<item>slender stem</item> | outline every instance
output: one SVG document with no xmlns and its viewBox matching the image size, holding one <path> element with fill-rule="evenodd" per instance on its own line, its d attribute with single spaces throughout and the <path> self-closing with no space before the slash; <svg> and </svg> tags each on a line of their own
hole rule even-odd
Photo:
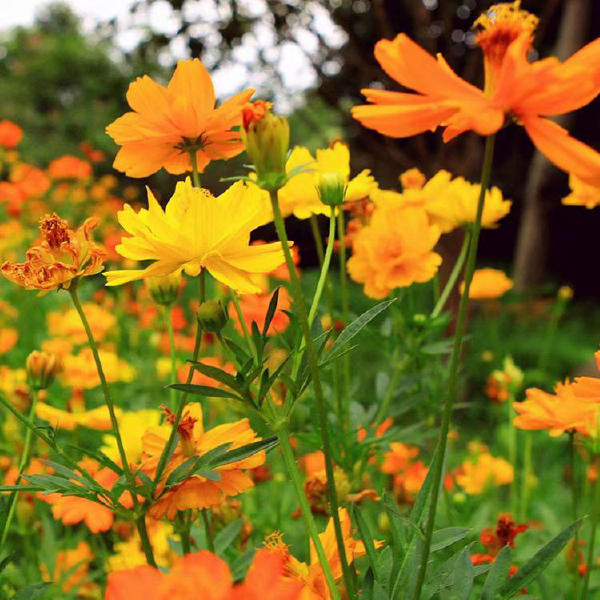
<svg viewBox="0 0 600 600">
<path fill-rule="evenodd" d="M 210 552 L 214 553 L 215 549 L 214 540 L 212 530 L 208 509 L 202 509 L 201 511 L 204 524 L 205 528 L 207 547 Z"/>
<path fill-rule="evenodd" d="M 316 551 L 328 585 L 331 595 L 334 600 L 340 600 L 339 592 L 332 574 L 330 566 L 317 530 L 316 525 L 305 494 L 301 478 L 289 439 L 289 431 L 284 426 L 277 432 L 283 457 L 288 472 L 291 478 L 301 510 L 305 525 Z"/>
<path fill-rule="evenodd" d="M 347 271 L 346 267 L 347 257 L 345 239 L 345 228 L 344 213 L 340 206 L 338 210 L 338 232 L 339 248 L 340 270 L 340 287 L 341 299 L 342 319 L 345 327 L 349 324 L 349 305 L 347 275 Z M 348 352 L 342 357 L 343 373 L 341 395 L 344 400 L 344 417 L 341 423 L 342 427 L 347 427 L 349 423 L 349 416 L 350 396 L 349 392 L 350 386 L 350 358 Z"/>
<path fill-rule="evenodd" d="M 74 284 L 68 289 L 76 310 L 81 320 L 87 335 L 89 345 L 95 362 L 106 404 L 108 408 L 111 423 L 123 469 L 130 485 L 134 506 L 138 502 L 134 491 L 136 486 L 135 481 L 126 454 L 120 433 L 113 400 L 110 391 L 103 369 L 96 342 L 92 331 L 78 296 L 77 291 L 77 286 Z"/>
<path fill-rule="evenodd" d="M 197 163 L 197 159 L 196 152 L 196 150 L 189 151 L 190 162 L 192 167 L 192 179 L 194 187 L 200 188 L 201 186 L 198 168 Z"/>
<path fill-rule="evenodd" d="M 441 294 L 431 314 L 431 318 L 436 318 L 442 311 L 457 281 L 464 264 L 469 246 L 471 236 L 468 230 L 465 232 L 461 249 L 451 273 Z"/>
<path fill-rule="evenodd" d="M 572 507 L 572 519 L 574 523 L 578 518 L 579 511 L 578 504 L 578 496 L 579 492 L 578 485 L 578 479 L 576 473 L 576 459 L 575 436 L 575 431 L 569 431 L 569 458 L 571 477 Z M 573 540 L 574 557 L 573 572 L 573 584 L 574 598 L 579 597 L 579 575 L 578 571 L 579 561 L 579 534 L 578 529 L 575 532 Z"/>
<path fill-rule="evenodd" d="M 443 471 L 445 465 L 449 431 L 453 407 L 456 395 L 458 380 L 458 371 L 462 350 L 462 344 L 469 302 L 469 292 L 476 262 L 481 223 L 486 193 L 490 182 L 493 159 L 495 135 L 486 138 L 485 150 L 481 178 L 481 189 L 478 201 L 476 217 L 472 227 L 471 239 L 469 245 L 465 275 L 465 287 L 460 301 L 453 347 L 450 363 L 445 402 L 443 409 L 439 443 L 439 454 L 435 462 L 432 488 L 422 552 L 413 599 L 418 600 L 420 597 L 429 559 L 431 544 L 440 489 L 442 483 Z"/>
<path fill-rule="evenodd" d="M 146 516 L 144 511 L 136 520 L 136 527 L 140 537 L 142 548 L 144 552 L 146 558 L 147 564 L 151 566 L 156 568 L 157 566 L 153 553 L 152 546 L 147 530 L 146 523 Z"/>
<path fill-rule="evenodd" d="M 177 429 L 185 408 L 189 394 L 188 392 L 182 392 L 172 428 L 169 437 L 160 457 L 153 483 L 152 490 L 154 492 L 159 484 L 168 460 L 170 450 L 175 440 L 177 433 Z M 195 341 L 192 358 L 195 363 L 198 358 L 202 336 L 202 329 L 199 322 L 197 325 Z M 198 276 L 199 294 L 199 303 L 202 304 L 205 299 L 205 281 L 204 270 L 202 270 Z M 186 382 L 189 386 L 192 380 L 194 371 L 190 366 Z"/>
<path fill-rule="evenodd" d="M 313 213 L 310 214 L 309 220 L 314 241 L 318 259 L 319 261 L 319 265 L 322 266 L 324 259 L 324 251 L 323 242 L 321 237 L 321 233 L 316 215 Z"/>
<path fill-rule="evenodd" d="M 523 522 L 527 517 L 528 509 L 529 493 L 531 484 L 532 470 L 532 442 L 533 440 L 532 433 L 528 431 L 524 431 L 525 439 L 523 459 L 523 468 L 521 489 L 520 517 Z"/>
<path fill-rule="evenodd" d="M 176 360 L 174 336 L 170 307 L 162 305 L 163 316 L 168 333 L 170 350 L 171 372 L 171 383 L 177 383 L 177 373 Z M 171 406 L 173 410 L 176 404 L 177 396 L 176 390 L 171 388 L 170 391 Z"/>
<path fill-rule="evenodd" d="M 509 504 L 511 512 L 514 516 L 516 513 L 516 492 L 517 454 L 516 439 L 517 433 L 516 428 L 513 422 L 514 414 L 513 402 L 514 400 L 514 396 L 511 392 L 506 402 L 507 406 L 508 441 L 508 447 L 509 461 L 513 468 L 513 480 L 510 484 L 509 495 Z"/>
<path fill-rule="evenodd" d="M 385 395 L 381 403 L 374 422 L 378 425 L 384 420 L 397 387 L 401 375 L 404 370 L 397 364 L 400 356 L 400 352 L 399 345 L 395 347 L 391 362 L 392 364 L 392 376 L 386 389 Z"/>
<path fill-rule="evenodd" d="M 332 456 L 332 448 L 329 433 L 327 410 L 326 404 L 322 388 L 317 355 L 312 337 L 304 299 L 299 279 L 294 266 L 284 222 L 280 210 L 276 191 L 271 191 L 270 196 L 273 210 L 275 227 L 282 246 L 288 269 L 294 298 L 294 304 L 304 336 L 309 367 L 311 372 L 325 460 L 328 496 L 336 537 L 339 555 L 346 589 L 350 598 L 354 598 L 352 574 L 349 567 L 346 555 L 342 530 L 338 510 L 338 503 Z M 326 565 L 321 563 L 324 570 Z"/>
<path fill-rule="evenodd" d="M 26 429 L 24 444 L 21 456 L 18 476 L 15 485 L 19 485 L 23 474 L 29 463 L 32 443 L 32 429 Z M 15 489 L 10 496 L 8 514 L 5 522 L 4 527 L 0 541 L 0 550 L 3 548 L 7 538 L 16 507 L 17 492 Z M 34 389 L 32 395 L 33 396 L 28 418 L 31 422 L 34 420 L 38 397 L 38 391 Z"/>
<path fill-rule="evenodd" d="M 591 512 L 590 527 L 590 535 L 585 575 L 581 599 L 588 600 L 588 596 L 591 571 L 594 565 L 596 536 L 597 532 L 600 508 L 600 463 L 598 460 L 599 456 L 597 453 L 596 458 L 596 479 L 594 483 L 594 488 Z M 597 431 L 596 440 L 600 439 L 600 417 L 597 422 Z"/>
<path fill-rule="evenodd" d="M 325 255 L 323 259 L 320 275 L 317 286 L 308 317 L 309 325 L 311 327 L 315 317 L 323 290 L 326 282 L 333 251 L 335 240 L 335 227 L 336 223 L 335 208 L 331 207 L 329 235 L 328 242 Z"/>
<path fill-rule="evenodd" d="M 233 289 L 231 295 L 231 296 L 243 333 L 245 339 L 249 349 L 254 359 L 256 365 L 258 365 L 258 355 L 257 350 L 252 337 L 249 330 L 241 308 L 237 294 Z"/>
</svg>

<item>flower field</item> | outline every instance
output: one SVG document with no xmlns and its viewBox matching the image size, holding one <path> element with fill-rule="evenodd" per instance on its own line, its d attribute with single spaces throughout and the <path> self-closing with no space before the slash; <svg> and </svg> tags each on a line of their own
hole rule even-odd
<svg viewBox="0 0 600 600">
<path fill-rule="evenodd" d="M 347 141 L 333 138 L 318 147 L 294 144 L 293 120 L 250 88 L 218 101 L 209 69 L 198 59 L 180 60 L 165 82 L 146 74 L 130 82 L 126 96 L 129 110 L 104 127 L 115 150 L 114 161 L 83 138 L 76 153 L 57 155 L 43 164 L 28 154 L 26 128 L 6 118 L 0 126 L 0 598 L 131 600 L 415 600 L 600 599 L 600 480 L 600 357 L 597 316 L 585 313 L 572 288 L 558 282 L 546 294 L 529 297 L 517 290 L 509 274 L 482 259 L 478 243 L 515 209 L 494 170 L 504 129 L 517 129 L 553 167 L 568 174 L 570 190 L 562 202 L 578 212 L 600 205 L 600 155 L 553 119 L 586 107 L 600 94 L 600 40 L 592 41 L 564 60 L 535 56 L 534 35 L 541 22 L 518 1 L 494 5 L 472 20 L 475 50 L 483 54 L 480 88 L 403 33 L 377 42 L 373 51 L 380 68 L 404 91 L 370 86 L 345 116 L 383 139 L 439 138 L 440 147 L 463 135 L 480 139 L 478 181 L 422 164 L 398 172 L 394 189 L 376 179 L 376 163 L 357 170 Z M 220 191 L 202 186 L 218 168 Z M 314 264 L 302 254 L 308 244 Z"/>
</svg>

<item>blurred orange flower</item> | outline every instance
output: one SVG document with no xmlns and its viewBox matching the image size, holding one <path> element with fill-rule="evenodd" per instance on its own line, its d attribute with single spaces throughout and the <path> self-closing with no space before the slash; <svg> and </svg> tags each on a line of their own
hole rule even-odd
<svg viewBox="0 0 600 600">
<path fill-rule="evenodd" d="M 47 215 L 41 220 L 40 229 L 43 240 L 39 246 L 33 246 L 28 250 L 26 263 L 12 263 L 7 261 L 3 263 L 0 270 L 7 279 L 27 289 L 38 289 L 42 295 L 53 289 L 68 288 L 75 278 L 97 274 L 102 270 L 105 255 L 102 249 L 92 241 L 90 233 L 97 225 L 97 220 L 91 217 L 75 232 L 69 229 L 67 222 L 56 215 Z"/>
<path fill-rule="evenodd" d="M 426 282 L 432 279 L 442 261 L 441 256 L 432 251 L 440 236 L 440 228 L 429 224 L 428 216 L 423 210 L 414 208 L 390 207 L 375 210 L 370 224 L 360 230 L 354 239 L 352 256 L 348 262 L 348 272 L 353 280 L 364 285 L 364 293 L 371 298 L 378 299 L 384 298 L 395 288 L 409 286 L 416 282 Z"/>
<path fill-rule="evenodd" d="M 9 327 L 7 328 L 0 328 L 0 355 L 5 354 L 11 350 L 15 345 L 18 339 L 19 335 L 18 331 L 14 328 Z"/>
<path fill-rule="evenodd" d="M 503 271 L 490 268 L 485 268 L 474 271 L 468 298 L 480 300 L 489 300 L 498 298 L 502 296 L 513 287 L 513 282 L 506 275 Z M 464 289 L 464 281 L 460 286 L 460 292 L 462 296 Z"/>
<path fill-rule="evenodd" d="M 9 149 L 15 148 L 21 141 L 23 133 L 22 128 L 7 119 L 0 121 L 0 146 Z"/>
<path fill-rule="evenodd" d="M 272 296 L 271 292 L 261 294 L 248 294 L 241 297 L 239 303 L 244 320 L 249 331 L 254 320 L 261 332 L 265 324 L 265 318 Z M 280 286 L 277 307 L 268 330 L 268 334 L 279 334 L 284 332 L 287 328 L 289 324 L 289 317 L 282 311 L 289 311 L 291 304 L 289 294 L 286 288 Z M 242 335 L 244 331 L 234 304 L 230 303 L 228 309 L 230 318 L 231 318 L 237 331 Z"/>
<path fill-rule="evenodd" d="M 380 40 L 375 47 L 375 57 L 389 76 L 417 94 L 371 89 L 362 90 L 370 105 L 356 106 L 352 115 L 364 125 L 391 137 L 408 137 L 445 125 L 444 140 L 448 141 L 467 130 L 472 130 L 483 136 L 491 135 L 504 126 L 506 116 L 523 126 L 539 151 L 560 168 L 575 175 L 586 184 L 600 186 L 600 154 L 570 136 L 566 130 L 544 117 L 565 114 L 588 104 L 600 93 L 598 82 L 600 58 L 600 42 L 596 39 L 562 63 L 553 57 L 530 63 L 528 57 L 538 19 L 521 9 L 518 1 L 493 5 L 476 22 L 477 33 L 475 39 L 484 53 L 485 67 L 485 90 L 480 90 L 456 75 L 441 55 L 436 59 L 402 33 L 393 40 Z"/>
<path fill-rule="evenodd" d="M 77 596 L 82 595 L 97 594 L 99 590 L 99 585 L 88 579 L 89 573 L 89 567 L 94 557 L 88 544 L 84 541 L 80 541 L 76 548 L 59 551 L 56 555 L 53 574 L 51 575 L 46 568 L 45 564 L 41 563 L 40 568 L 43 580 L 49 582 L 51 581 L 58 585 L 63 592 L 67 593 L 77 587 Z"/>
<path fill-rule="evenodd" d="M 89 178 L 92 174 L 92 167 L 89 163 L 71 155 L 66 155 L 51 161 L 48 167 L 48 175 L 54 180 L 66 179 L 83 180 Z"/>
<path fill-rule="evenodd" d="M 489 452 L 484 451 L 477 456 L 466 459 L 458 470 L 455 480 L 464 490 L 468 495 L 477 495 L 483 493 L 488 485 L 505 485 L 511 483 L 514 477 L 514 471 L 512 465 L 502 458 L 492 456 Z"/>
<path fill-rule="evenodd" d="M 194 152 L 198 168 L 201 173 L 211 160 L 230 158 L 240 153 L 244 148 L 239 131 L 232 128 L 242 123 L 242 108 L 254 93 L 251 89 L 241 92 L 215 108 L 215 94 L 209 73 L 198 59 L 179 61 L 167 88 L 161 86 L 148 76 L 144 76 L 131 83 L 127 95 L 127 100 L 133 111 L 125 114 L 106 128 L 107 132 L 121 148 L 116 157 L 113 167 L 131 177 L 146 177 L 164 167 L 170 174 L 181 174 L 192 169 L 189 152 Z"/>
<path fill-rule="evenodd" d="M 180 510 L 207 508 L 222 501 L 224 497 L 236 495 L 253 486 L 253 480 L 243 471 L 265 463 L 265 452 L 259 452 L 245 459 L 215 468 L 221 477 L 219 481 L 210 480 L 199 474 L 195 474 L 165 492 L 164 483 L 172 471 L 192 456 L 199 456 L 225 443 L 231 443 L 231 450 L 259 440 L 246 418 L 233 423 L 224 424 L 207 431 L 204 430 L 201 404 L 193 402 L 187 405 L 178 427 L 179 442 L 168 463 L 157 490 L 160 497 L 152 506 L 148 514 L 155 518 L 166 516 L 172 520 Z M 160 456 L 169 437 L 171 428 L 168 424 L 148 429 L 142 439 L 143 449 L 142 468 L 154 477 Z M 168 409 L 164 408 L 167 418 L 167 423 L 173 424 L 174 416 Z"/>
</svg>

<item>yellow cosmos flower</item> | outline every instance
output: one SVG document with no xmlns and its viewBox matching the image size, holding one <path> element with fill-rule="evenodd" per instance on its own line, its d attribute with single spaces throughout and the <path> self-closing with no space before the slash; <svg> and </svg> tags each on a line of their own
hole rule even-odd
<svg viewBox="0 0 600 600">
<path fill-rule="evenodd" d="M 54 311 L 49 313 L 47 317 L 48 331 L 52 337 L 68 339 L 72 344 L 79 345 L 87 344 L 87 335 L 84 328 L 78 313 L 73 307 L 65 311 Z M 108 333 L 116 326 L 117 322 L 116 315 L 97 304 L 92 302 L 83 303 L 83 308 L 88 318 L 95 340 L 99 342 L 105 339 Z"/>
<path fill-rule="evenodd" d="M 257 293 L 261 291 L 253 281 L 253 275 L 272 271 L 285 262 L 281 242 L 250 246 L 250 232 L 271 220 L 270 209 L 266 195 L 257 187 L 238 182 L 215 199 L 207 190 L 193 187 L 189 179 L 178 183 L 174 194 L 164 210 L 148 189 L 149 209 L 142 209 L 136 214 L 128 204 L 118 213 L 119 222 L 129 234 L 116 249 L 121 256 L 135 260 L 151 260 L 156 261 L 144 270 L 119 270 L 106 273 L 107 285 L 112 286 L 153 276 L 160 276 L 183 271 L 193 277 L 205 268 L 214 278 L 240 293 Z"/>
<path fill-rule="evenodd" d="M 353 280 L 364 285 L 364 293 L 371 298 L 378 299 L 385 298 L 394 288 L 411 286 L 413 282 L 428 282 L 435 274 L 442 261 L 441 256 L 432 251 L 440 236 L 440 230 L 438 226 L 430 224 L 426 212 L 416 208 L 394 207 L 396 208 L 376 209 L 369 225 L 361 229 L 355 237 L 353 245 L 353 255 L 348 262 L 348 272 Z"/>
<path fill-rule="evenodd" d="M 406 187 L 402 193 L 389 190 L 374 190 L 371 196 L 375 205 L 380 207 L 405 206 L 422 208 L 428 215 L 432 224 L 438 225 L 443 233 L 447 233 L 458 227 L 471 225 L 475 221 L 478 201 L 481 189 L 479 184 L 473 184 L 460 177 L 454 178 L 449 172 L 442 170 L 421 186 L 417 185 Z M 497 187 L 487 190 L 482 218 L 482 228 L 494 228 L 499 220 L 509 213 L 512 202 L 504 199 L 501 191 Z M 416 177 L 413 171 L 412 177 Z"/>
<path fill-rule="evenodd" d="M 594 186 L 584 182 L 572 173 L 569 178 L 569 184 L 571 189 L 571 193 L 561 201 L 564 205 L 575 206 L 583 206 L 588 209 L 594 208 L 600 204 L 600 186 Z"/>
<path fill-rule="evenodd" d="M 488 485 L 506 485 L 512 483 L 514 476 L 514 471 L 512 465 L 502 458 L 493 456 L 486 452 L 484 452 L 474 459 L 470 458 L 463 462 L 456 477 L 457 482 L 468 495 L 477 495 L 483 493 Z"/>
<path fill-rule="evenodd" d="M 513 287 L 513 282 L 503 271 L 489 268 L 475 270 L 469 291 L 469 297 L 473 299 L 482 300 L 496 299 L 502 296 Z M 464 282 L 462 282 L 460 288 L 461 296 L 464 290 Z"/>
<path fill-rule="evenodd" d="M 52 427 L 57 429 L 72 430 L 79 426 L 101 431 L 110 430 L 112 426 L 108 409 L 105 405 L 88 411 L 76 412 L 71 412 L 57 408 L 45 403 L 39 403 L 36 408 L 36 416 L 44 421 L 48 422 Z M 118 417 L 121 412 L 117 407 L 116 411 Z"/>
<path fill-rule="evenodd" d="M 145 431 L 160 424 L 161 412 L 151 409 L 142 409 L 137 411 L 130 411 L 122 413 L 119 418 L 119 429 L 127 457 L 129 462 L 136 463 L 140 461 L 143 449 L 142 441 L 142 437 Z M 101 449 L 103 453 L 116 462 L 120 462 L 120 456 L 115 436 L 106 434 L 103 438 L 103 445 Z"/>
<path fill-rule="evenodd" d="M 279 192 L 278 196 L 283 216 L 293 215 L 300 219 L 307 219 L 313 214 L 330 214 L 330 207 L 321 202 L 317 189 L 322 175 L 330 173 L 335 173 L 339 175 L 347 186 L 345 198 L 348 203 L 369 196 L 372 190 L 377 189 L 377 184 L 369 170 L 365 170 L 350 180 L 350 154 L 347 145 L 337 141 L 331 148 L 317 150 L 315 159 L 306 147 L 295 147 L 292 151 L 286 164 L 286 172 L 290 172 L 295 168 L 304 165 L 308 172 L 293 177 Z"/>
<path fill-rule="evenodd" d="M 100 385 L 100 381 L 92 355 L 91 349 L 84 348 L 76 355 L 69 355 L 63 358 L 63 370 L 60 376 L 61 383 L 67 387 L 82 389 L 91 389 Z M 135 368 L 125 361 L 119 358 L 116 353 L 105 349 L 100 349 L 99 352 L 106 378 L 108 382 L 131 382 L 136 374 Z"/>
</svg>

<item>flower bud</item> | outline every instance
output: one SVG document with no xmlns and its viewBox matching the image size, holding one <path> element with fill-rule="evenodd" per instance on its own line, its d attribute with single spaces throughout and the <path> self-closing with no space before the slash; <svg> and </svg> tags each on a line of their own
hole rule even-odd
<svg viewBox="0 0 600 600">
<path fill-rule="evenodd" d="M 567 301 L 572 299 L 573 295 L 573 289 L 569 286 L 561 286 L 558 291 L 558 298 L 561 300 Z"/>
<path fill-rule="evenodd" d="M 243 127 L 242 134 L 247 153 L 253 164 L 260 183 L 276 182 L 285 176 L 285 170 L 287 155 L 289 147 L 289 123 L 285 117 L 275 116 L 270 110 L 270 104 L 262 101 L 247 104 L 242 111 Z"/>
<path fill-rule="evenodd" d="M 33 351 L 27 356 L 26 365 L 27 379 L 30 386 L 34 389 L 39 391 L 48 388 L 53 381 L 55 376 L 59 371 L 59 364 L 56 356 L 45 352 Z"/>
<path fill-rule="evenodd" d="M 146 281 L 152 297 L 157 304 L 164 306 L 169 306 L 173 304 L 177 298 L 182 278 L 180 273 L 174 273 L 164 276 L 156 276 L 147 278 Z"/>
<path fill-rule="evenodd" d="M 328 173 L 323 173 L 320 177 L 317 189 L 321 202 L 326 205 L 332 207 L 341 206 L 344 201 L 346 187 L 344 179 L 337 172 L 332 172 Z"/>
<path fill-rule="evenodd" d="M 197 317 L 200 325 L 205 332 L 216 333 L 220 332 L 227 323 L 228 319 L 228 315 L 221 303 L 213 300 L 208 300 L 201 304 L 197 313 Z"/>
</svg>

